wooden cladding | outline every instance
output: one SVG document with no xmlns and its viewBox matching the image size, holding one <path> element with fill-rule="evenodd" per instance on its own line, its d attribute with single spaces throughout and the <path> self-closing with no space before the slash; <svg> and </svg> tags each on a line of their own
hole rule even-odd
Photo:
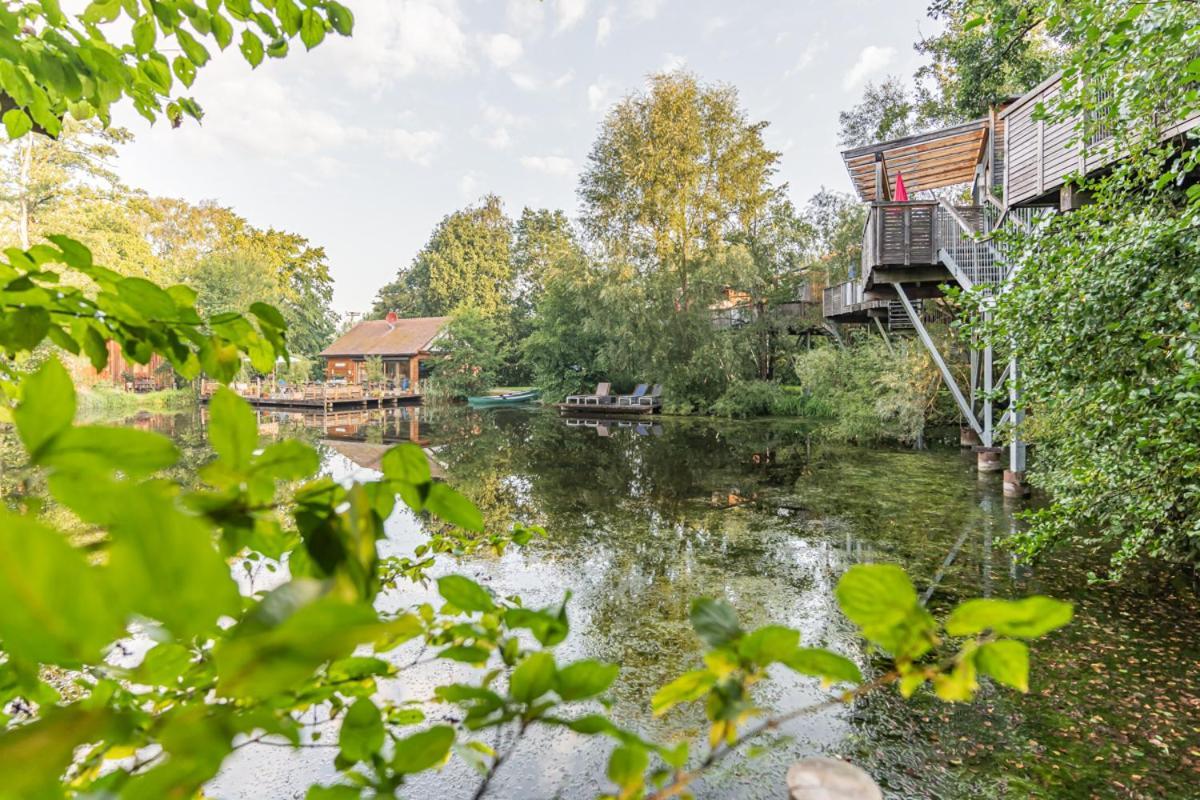
<svg viewBox="0 0 1200 800">
<path fill-rule="evenodd" d="M 937 263 L 937 256 L 934 237 L 934 225 L 937 202 L 931 201 L 873 203 L 864 234 L 864 271 L 883 266 L 931 265 Z"/>
</svg>

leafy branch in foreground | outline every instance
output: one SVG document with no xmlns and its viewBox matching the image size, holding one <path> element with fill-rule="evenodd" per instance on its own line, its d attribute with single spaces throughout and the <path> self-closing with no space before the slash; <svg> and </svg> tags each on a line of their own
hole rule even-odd
<svg viewBox="0 0 1200 800">
<path fill-rule="evenodd" d="M 687 796 L 689 786 L 739 747 L 814 708 L 773 714 L 756 700 L 755 689 L 777 667 L 842 686 L 823 705 L 841 704 L 895 682 L 907 696 L 928 681 L 945 701 L 969 700 L 982 673 L 1022 691 L 1028 687 L 1028 640 L 1069 621 L 1071 606 L 1044 598 L 967 601 L 938 627 L 901 568 L 885 565 L 853 566 L 838 584 L 838 603 L 879 654 L 876 677 L 865 681 L 854 661 L 826 650 L 801 646 L 799 632 L 779 625 L 744 631 L 731 607 L 719 600 L 697 600 L 692 624 L 707 647 L 703 664 L 657 692 L 653 712 L 701 701 L 710 723 L 706 755 L 690 742 L 656 743 L 608 718 L 604 696 L 619 676 L 619 666 L 589 659 L 561 662 L 554 651 L 569 633 L 568 603 L 530 609 L 517 597 L 499 597 L 467 577 L 449 574 L 436 578 L 440 601 L 382 613 L 376 606 L 384 588 L 429 580 L 437 557 L 528 543 L 539 529 L 487 534 L 477 507 L 431 474 L 424 451 L 409 443 L 387 451 L 377 480 L 345 483 L 320 475 L 318 452 L 297 440 L 260 441 L 254 410 L 226 388 L 210 401 L 208 439 L 214 457 L 200 468 L 198 488 L 162 477 L 180 458 L 171 440 L 152 432 L 73 423 L 75 394 L 68 372 L 53 355 L 29 372 L 30 354 L 48 342 L 104 360 L 110 338 L 134 359 L 161 352 L 188 375 L 205 368 L 228 381 L 244 356 L 256 360 L 286 354 L 286 332 L 269 306 L 202 320 L 188 291 L 117 276 L 93 264 L 85 248 L 65 238 L 24 252 L 12 251 L 0 270 L 0 304 L 35 325 L 0 327 L 6 404 L 31 466 L 45 476 L 49 494 L 0 513 L 0 605 L 0 705 L 8 716 L 0 741 L 0 763 L 22 763 L 23 769 L 6 777 L 0 796 L 106 795 L 137 798 L 196 794 L 237 748 L 266 744 L 329 752 L 343 782 L 309 789 L 310 799 L 391 796 L 414 775 L 458 757 L 481 773 L 475 796 L 483 797 L 515 749 L 534 728 L 612 739 L 607 775 L 616 798 Z M 384 558 L 377 547 L 386 522 L 400 505 L 442 523 L 411 558 Z M 424 702 L 397 702 L 380 687 L 436 662 L 474 666 L 473 680 L 439 685 Z M 51 501 L 104 532 L 96 557 L 87 557 L 38 514 Z M 237 578 L 248 561 L 270 565 L 274 584 L 260 589 Z M 320 740 L 326 725 L 338 726 L 337 742 Z M 459 707 L 461 715 L 434 714 L 440 703 Z"/>
</svg>

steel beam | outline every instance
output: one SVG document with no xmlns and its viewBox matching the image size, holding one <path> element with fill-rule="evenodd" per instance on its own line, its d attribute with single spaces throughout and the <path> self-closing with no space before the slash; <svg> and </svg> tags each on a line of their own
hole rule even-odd
<svg viewBox="0 0 1200 800">
<path fill-rule="evenodd" d="M 876 316 L 872 318 L 884 341 L 886 346 L 890 353 L 894 355 L 895 353 L 894 349 L 879 317 Z"/>
<path fill-rule="evenodd" d="M 974 431 L 982 437 L 983 432 L 978 421 L 949 369 L 900 283 L 892 284 L 914 327 L 926 348 L 935 362 L 960 411 Z M 991 442 L 985 442 L 989 447 Z"/>
</svg>

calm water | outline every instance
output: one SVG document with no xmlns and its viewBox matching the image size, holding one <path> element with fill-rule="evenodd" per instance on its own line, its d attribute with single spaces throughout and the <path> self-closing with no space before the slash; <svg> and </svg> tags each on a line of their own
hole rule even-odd
<svg viewBox="0 0 1200 800">
<path fill-rule="evenodd" d="M 700 715 L 677 713 L 655 722 L 647 711 L 653 689 L 697 664 L 700 650 L 686 620 L 689 603 L 697 595 L 722 596 L 735 605 L 748 625 L 776 622 L 799 627 L 808 643 L 829 646 L 870 666 L 831 598 L 838 576 L 853 562 L 886 561 L 905 565 L 935 610 L 968 596 L 1045 593 L 1077 602 L 1077 619 L 1069 628 L 1036 645 L 1029 696 L 985 688 L 971 706 L 946 706 L 923 696 L 906 705 L 891 692 L 794 724 L 766 754 L 733 764 L 698 787 L 702 798 L 777 798 L 784 795 L 783 774 L 794 757 L 821 752 L 846 756 L 873 773 L 891 797 L 985 798 L 1200 797 L 1200 614 L 1193 594 L 1150 579 L 1148 588 L 1115 590 L 1087 586 L 1088 560 L 1069 552 L 1032 567 L 1018 565 L 1002 546 L 1019 506 L 1002 498 L 998 476 L 978 477 L 971 456 L 946 445 L 922 451 L 856 448 L 822 442 L 820 432 L 789 422 L 734 423 L 667 419 L 639 427 L 570 424 L 543 410 L 366 412 L 323 419 L 263 414 L 263 432 L 303 436 L 320 444 L 330 475 L 370 477 L 388 442 L 417 439 L 435 459 L 443 476 L 478 502 L 492 527 L 516 520 L 544 525 L 550 537 L 522 551 L 441 564 L 438 572 L 460 571 L 531 606 L 557 603 L 570 590 L 572 635 L 560 648 L 560 660 L 588 656 L 622 664 L 612 713 L 623 722 L 661 736 L 704 729 Z M 490 796 L 502 798 L 593 797 L 600 789 L 608 745 L 565 734 L 528 738 L 501 769 Z M 262 746 L 239 751 L 209 788 L 210 796 L 228 798 L 299 797 L 310 782 L 334 779 L 330 749 L 301 752 Z M 469 667 L 431 664 L 381 687 L 391 698 L 423 702 L 437 683 L 470 675 Z M 470 797 L 478 777 L 453 761 L 443 772 L 411 786 L 408 797 Z M 788 710 L 822 697 L 816 685 L 781 674 L 763 696 L 771 707 Z M 200 416 L 144 417 L 134 423 L 166 431 L 195 448 L 200 441 Z M 403 508 L 388 522 L 389 552 L 404 553 L 421 540 L 420 522 Z M 420 587 L 381 596 L 380 607 L 397 608 L 431 597 Z M 429 719 L 452 719 L 456 709 L 428 703 Z M 413 654 L 402 649 L 390 657 L 405 663 Z"/>
</svg>

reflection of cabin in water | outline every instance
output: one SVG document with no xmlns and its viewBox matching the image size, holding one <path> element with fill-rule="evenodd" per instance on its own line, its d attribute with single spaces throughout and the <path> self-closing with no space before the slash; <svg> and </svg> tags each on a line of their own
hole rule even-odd
<svg viewBox="0 0 1200 800">
<path fill-rule="evenodd" d="M 363 321 L 341 336 L 320 354 L 326 361 L 326 379 L 340 379 L 352 384 L 368 382 L 368 359 L 379 358 L 382 364 L 384 380 L 400 387 L 407 381 L 407 391 L 417 393 L 420 381 L 428 375 L 428 361 L 434 354 L 434 344 L 450 321 L 449 317 L 398 318 L 390 313 L 387 319 Z"/>
</svg>

